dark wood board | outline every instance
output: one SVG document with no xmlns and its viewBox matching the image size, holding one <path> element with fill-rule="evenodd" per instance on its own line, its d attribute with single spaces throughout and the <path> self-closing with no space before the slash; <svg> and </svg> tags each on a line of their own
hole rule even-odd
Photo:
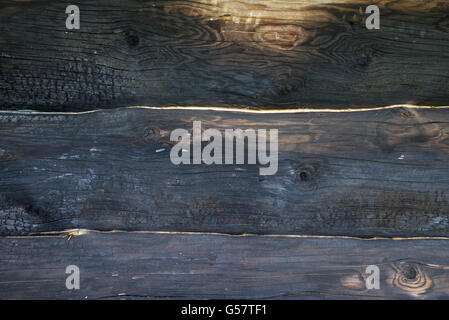
<svg viewBox="0 0 449 320">
<path fill-rule="evenodd" d="M 447 109 L 423 109 L 401 108 L 352 112 L 277 113 L 273 114 L 202 110 L 162 110 L 139 108 L 126 108 L 77 114 L 0 113 L 0 235 L 25 235 L 76 228 L 102 230 L 185 231 L 229 233 L 288 234 L 372 237 L 445 236 L 449 234 L 449 203 L 448 194 L 449 172 L 449 113 Z M 192 130 L 192 120 L 202 120 L 202 128 L 233 129 L 279 129 L 279 170 L 274 176 L 260 176 L 259 165 L 174 165 L 170 160 L 170 150 L 174 143 L 169 138 L 171 131 L 178 128 Z"/>
<path fill-rule="evenodd" d="M 70 239 L 54 236 L 48 237 L 0 238 L 0 299 L 9 299 L 213 299 L 387 299 L 448 299 L 449 264 L 448 240 L 439 239 L 403 240 L 369 240 L 330 238 L 302 238 L 255 236 L 232 236 L 201 234 L 160 234 L 104 233 L 88 232 Z M 77 265 L 80 270 L 80 290 L 66 290 L 65 281 L 68 276 L 65 272 L 67 265 Z M 380 272 L 380 289 L 366 289 L 367 265 L 377 265 Z"/>
<path fill-rule="evenodd" d="M 81 12 L 81 30 L 67 30 L 65 26 L 67 2 L 43 0 L 22 1 L 0 0 L 0 107 L 4 109 L 32 109 L 52 111 L 75 111 L 136 105 L 168 106 L 213 105 L 259 108 L 359 108 L 400 104 L 444 106 L 449 102 L 449 2 L 442 0 L 419 1 L 415 0 L 338 0 L 326 2 L 315 0 L 254 1 L 250 0 L 145 1 L 129 0 L 76 0 Z M 364 8 L 374 3 L 381 9 L 381 30 L 366 30 Z"/>
</svg>

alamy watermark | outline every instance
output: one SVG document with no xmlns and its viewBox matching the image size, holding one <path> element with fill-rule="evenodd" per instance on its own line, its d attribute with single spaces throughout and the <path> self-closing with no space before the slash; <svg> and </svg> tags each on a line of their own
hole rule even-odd
<svg viewBox="0 0 449 320">
<path fill-rule="evenodd" d="M 366 8 L 365 13 L 370 15 L 366 18 L 365 22 L 366 28 L 370 30 L 375 29 L 377 30 L 380 29 L 380 10 L 378 6 L 374 5 L 371 5 Z"/>
<path fill-rule="evenodd" d="M 369 290 L 376 289 L 380 289 L 380 270 L 378 266 L 376 265 L 368 265 L 366 268 L 365 273 L 370 275 L 366 278 L 365 282 L 366 288 Z"/>
<path fill-rule="evenodd" d="M 65 273 L 70 275 L 66 278 L 65 284 L 67 289 L 70 290 L 76 290 L 80 289 L 80 270 L 78 266 L 74 265 L 70 265 L 66 267 Z"/>
<path fill-rule="evenodd" d="M 245 164 L 245 158 L 247 159 L 247 164 L 260 164 L 259 175 L 274 175 L 278 169 L 278 129 L 258 129 L 257 134 L 255 129 L 224 129 L 224 135 L 217 129 L 212 128 L 202 131 L 201 121 L 193 121 L 193 128 L 192 133 L 185 129 L 176 129 L 170 133 L 170 140 L 177 142 L 172 148 L 170 154 L 170 159 L 172 163 L 176 165 L 183 164 L 199 164 L 203 163 L 208 165 L 215 164 Z M 247 142 L 247 156 L 245 157 L 245 139 Z M 206 145 L 203 149 L 203 142 L 210 142 Z M 266 147 L 269 140 L 269 153 Z M 235 142 L 235 158 L 234 155 L 234 140 Z"/>
<path fill-rule="evenodd" d="M 365 21 L 365 25 L 367 29 L 371 30 L 376 29 L 376 30 L 380 29 L 380 8 L 376 5 L 369 5 L 365 10 L 365 14 L 369 15 Z M 66 21 L 66 28 L 69 30 L 75 30 L 73 29 L 80 30 L 80 8 L 76 5 L 69 5 L 66 9 L 66 14 L 68 14 Z"/>
<path fill-rule="evenodd" d="M 77 29 L 78 31 L 80 28 L 80 10 L 78 6 L 74 5 L 68 5 L 66 9 L 66 14 L 68 14 L 68 16 L 66 19 L 66 28 L 69 30 Z"/>
</svg>

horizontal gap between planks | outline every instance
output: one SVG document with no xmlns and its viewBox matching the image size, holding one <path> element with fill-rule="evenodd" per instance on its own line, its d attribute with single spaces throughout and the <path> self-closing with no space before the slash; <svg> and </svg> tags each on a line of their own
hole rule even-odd
<svg viewBox="0 0 449 320">
<path fill-rule="evenodd" d="M 449 240 L 449 237 L 438 236 L 402 237 L 357 237 L 353 236 L 311 235 L 300 235 L 278 234 L 257 234 L 249 233 L 235 234 L 211 232 L 189 232 L 167 231 L 144 231 L 130 230 L 132 231 L 124 230 L 110 230 L 106 231 L 102 230 L 87 229 L 83 229 L 71 229 L 56 231 L 43 232 L 30 235 L 18 236 L 0 236 L 0 238 L 26 238 L 49 237 L 66 237 L 68 238 L 85 235 L 89 233 L 101 233 L 105 234 L 120 233 L 143 234 L 161 234 L 168 235 L 166 234 L 179 235 L 208 235 L 217 236 L 240 237 L 261 237 L 284 238 L 304 238 L 327 239 L 348 239 L 368 241 L 385 240 L 401 241 L 402 240 Z"/>
<path fill-rule="evenodd" d="M 421 109 L 449 109 L 449 106 L 425 106 L 405 104 L 399 104 L 397 105 L 392 105 L 380 107 L 369 107 L 340 109 L 320 108 L 312 108 L 284 109 L 267 109 L 263 110 L 255 109 L 247 109 L 248 107 L 242 106 L 241 108 L 233 107 L 218 107 L 196 106 L 169 106 L 165 107 L 147 106 L 133 106 L 104 109 L 96 109 L 87 111 L 75 112 L 53 112 L 37 111 L 25 109 L 21 110 L 0 110 L 0 114 L 14 114 L 59 115 L 76 115 L 92 113 L 111 110 L 130 109 L 170 110 L 183 110 L 206 111 L 234 112 L 249 113 L 287 114 L 292 113 L 330 113 L 353 112 L 360 112 L 386 110 L 398 108 Z"/>
</svg>

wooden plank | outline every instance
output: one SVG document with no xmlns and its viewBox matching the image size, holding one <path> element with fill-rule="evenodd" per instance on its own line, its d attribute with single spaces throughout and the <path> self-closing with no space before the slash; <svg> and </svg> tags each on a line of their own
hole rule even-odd
<svg viewBox="0 0 449 320">
<path fill-rule="evenodd" d="M 81 30 L 66 30 L 65 2 L 45 0 L 20 1 L 2 0 L 0 4 L 0 104 L 2 108 L 71 111 L 134 105 L 200 105 L 243 106 L 259 108 L 335 108 L 383 106 L 395 104 L 448 105 L 449 90 L 449 3 L 444 0 L 427 0 L 375 1 L 381 11 L 381 30 L 366 30 L 364 9 L 374 1 L 369 0 L 281 0 L 203 0 L 189 1 L 135 0 L 99 1 L 77 0 L 81 13 Z"/>
<path fill-rule="evenodd" d="M 139 108 L 126 108 L 78 114 L 0 113 L 0 235 L 24 235 L 75 228 L 110 230 L 192 231 L 230 233 L 333 235 L 369 237 L 380 236 L 448 236 L 448 228 L 449 116 L 447 109 L 422 109 L 400 108 L 358 112 L 277 113 L 273 114 L 184 110 L 163 110 Z M 279 170 L 274 176 L 260 176 L 259 165 L 174 165 L 170 160 L 170 150 L 174 143 L 169 139 L 171 131 L 178 128 L 192 130 L 192 120 L 202 120 L 202 128 L 233 129 L 279 129 Z"/>
<path fill-rule="evenodd" d="M 0 299 L 140 299 L 194 298 L 263 299 L 424 299 L 449 298 L 448 240 L 370 240 L 327 238 L 301 238 L 258 236 L 231 236 L 200 234 L 160 234 L 104 233 L 89 232 L 68 240 L 63 237 L 48 237 L 0 238 Z M 66 277 L 65 270 L 68 265 L 77 265 L 80 270 L 80 290 L 66 290 L 65 283 Z M 377 265 L 380 272 L 380 289 L 366 289 L 367 265 Z"/>
</svg>

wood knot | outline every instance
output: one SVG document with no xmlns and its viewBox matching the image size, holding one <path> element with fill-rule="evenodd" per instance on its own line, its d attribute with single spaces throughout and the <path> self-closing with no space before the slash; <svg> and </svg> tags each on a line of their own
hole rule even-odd
<svg viewBox="0 0 449 320">
<path fill-rule="evenodd" d="M 319 165 L 315 164 L 300 164 L 298 165 L 297 165 L 294 171 L 295 173 L 295 181 L 302 182 L 309 182 L 315 179 L 319 172 Z"/>
<path fill-rule="evenodd" d="M 130 48 L 134 48 L 138 46 L 140 41 L 139 37 L 134 33 L 136 32 L 130 31 L 126 31 L 125 34 L 125 40 L 128 45 Z"/>
<path fill-rule="evenodd" d="M 405 107 L 399 107 L 391 109 L 391 112 L 395 115 L 400 118 L 408 119 L 409 118 L 413 118 L 415 115 L 409 108 Z"/>
<path fill-rule="evenodd" d="M 307 42 L 313 35 L 308 34 L 307 30 L 299 26 L 295 25 L 264 25 L 256 28 L 254 35 L 255 37 L 254 42 L 262 46 L 267 46 L 279 50 L 290 50 Z"/>
<path fill-rule="evenodd" d="M 305 182 L 309 180 L 310 180 L 311 176 L 310 172 L 308 170 L 304 170 L 300 172 L 299 175 L 300 180 Z"/>
<path fill-rule="evenodd" d="M 10 160 L 16 159 L 17 157 L 17 156 L 7 151 L 6 149 L 0 148 L 0 161 L 5 160 L 5 161 Z"/>
<path fill-rule="evenodd" d="M 414 266 L 410 265 L 406 265 L 403 269 L 402 271 L 403 275 L 406 279 L 412 281 L 410 280 L 415 280 L 418 274 L 416 269 Z"/>
<path fill-rule="evenodd" d="M 345 21 L 349 26 L 349 27 L 352 31 L 359 30 L 363 27 L 362 26 L 363 21 L 362 16 L 355 13 L 353 15 L 349 15 L 349 16 L 344 15 L 343 18 Z"/>
<path fill-rule="evenodd" d="M 153 142 L 153 143 L 158 140 L 163 136 L 163 134 L 162 130 L 156 127 L 146 127 L 143 132 L 143 138 L 145 142 L 150 143 L 148 142 Z"/>
<path fill-rule="evenodd" d="M 207 25 L 218 33 L 221 33 L 223 31 L 224 25 L 224 21 L 222 20 L 217 20 L 213 19 L 215 20 L 208 20 L 206 23 Z"/>
<path fill-rule="evenodd" d="M 393 265 L 395 271 L 393 282 L 393 286 L 400 288 L 413 294 L 422 294 L 428 291 L 432 286 L 432 281 L 430 277 L 425 273 L 420 265 L 412 262 L 401 261 Z"/>
<path fill-rule="evenodd" d="M 359 66 L 363 67 L 367 67 L 369 64 L 371 60 L 372 56 L 372 50 L 369 48 L 364 47 L 366 48 L 362 48 L 356 52 L 356 61 Z"/>
</svg>

